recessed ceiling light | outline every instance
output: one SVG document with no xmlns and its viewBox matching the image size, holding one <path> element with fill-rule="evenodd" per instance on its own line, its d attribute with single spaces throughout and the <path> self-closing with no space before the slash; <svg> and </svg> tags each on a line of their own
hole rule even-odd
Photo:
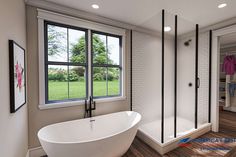
<svg viewBox="0 0 236 157">
<path fill-rule="evenodd" d="M 218 8 L 223 8 L 227 6 L 227 4 L 225 3 L 221 3 L 223 4 L 218 5 Z"/>
<path fill-rule="evenodd" d="M 164 31 L 167 32 L 171 31 L 171 27 L 170 26 L 166 26 L 165 28 L 164 26 Z"/>
<path fill-rule="evenodd" d="M 99 9 L 99 5 L 95 4 L 94 5 L 93 3 L 92 8 L 97 9 Z"/>
</svg>

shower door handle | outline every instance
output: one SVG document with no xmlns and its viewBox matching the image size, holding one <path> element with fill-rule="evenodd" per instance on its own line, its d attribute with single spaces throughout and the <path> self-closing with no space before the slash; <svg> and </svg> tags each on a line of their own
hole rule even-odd
<svg viewBox="0 0 236 157">
<path fill-rule="evenodd" d="M 200 78 L 197 78 L 197 88 L 200 88 Z"/>
</svg>

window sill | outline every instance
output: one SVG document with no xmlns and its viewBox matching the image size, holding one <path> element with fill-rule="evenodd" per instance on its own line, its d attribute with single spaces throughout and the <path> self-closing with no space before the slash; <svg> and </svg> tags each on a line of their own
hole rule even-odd
<svg viewBox="0 0 236 157">
<path fill-rule="evenodd" d="M 122 101 L 126 100 L 126 97 L 124 96 L 116 96 L 118 97 L 114 97 L 102 98 L 98 98 L 93 100 L 97 102 L 95 103 L 102 103 L 111 102 L 118 101 Z"/>
<path fill-rule="evenodd" d="M 70 107 L 84 105 L 84 101 L 72 101 L 68 102 L 62 102 L 54 103 L 44 104 L 40 104 L 39 107 L 40 110 L 51 109 L 61 108 Z"/>
<path fill-rule="evenodd" d="M 39 107 L 40 110 L 54 109 L 59 108 L 71 107 L 75 106 L 79 106 L 84 105 L 84 100 L 82 101 L 78 101 L 62 102 L 55 103 L 45 104 L 40 104 Z M 113 102 L 118 101 L 122 101 L 126 100 L 126 97 L 121 96 L 121 97 L 104 98 L 102 98 L 94 99 L 94 102 L 95 100 L 97 104 L 102 103 Z"/>
</svg>

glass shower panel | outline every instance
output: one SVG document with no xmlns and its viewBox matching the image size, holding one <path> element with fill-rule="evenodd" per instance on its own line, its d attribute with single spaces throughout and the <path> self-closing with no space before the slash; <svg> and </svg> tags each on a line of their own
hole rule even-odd
<svg viewBox="0 0 236 157">
<path fill-rule="evenodd" d="M 165 35 L 164 42 L 164 114 L 164 136 L 164 143 L 168 142 L 174 139 L 174 97 L 175 77 L 175 45 L 174 47 L 175 41 L 175 15 L 165 11 L 164 22 L 164 31 Z"/>
<path fill-rule="evenodd" d="M 196 68 L 195 62 L 196 56 L 196 25 L 193 23 L 184 19 L 179 16 L 178 17 L 178 36 L 177 59 L 177 137 L 184 135 L 192 131 L 195 127 L 195 100 L 196 92 L 195 94 Z"/>
<path fill-rule="evenodd" d="M 201 33 L 199 35 L 199 49 L 198 72 L 200 83 L 200 85 L 198 91 L 198 127 L 200 127 L 203 125 L 208 123 L 209 103 L 209 56 L 209 44 L 210 36 L 208 30 L 207 32 Z"/>
<path fill-rule="evenodd" d="M 161 118 L 162 84 L 161 80 L 162 64 L 162 58 L 161 54 L 162 50 L 161 48 L 162 44 L 160 36 L 162 15 L 161 12 L 157 12 L 153 17 L 143 20 L 143 24 L 147 24 L 151 26 L 156 26 L 152 28 L 154 30 L 152 34 L 135 31 L 133 31 L 133 48 L 132 63 L 133 71 L 132 69 L 133 79 L 133 110 L 138 112 L 142 115 L 142 119 L 141 124 L 138 130 L 143 134 L 151 138 L 158 143 L 161 143 Z"/>
</svg>

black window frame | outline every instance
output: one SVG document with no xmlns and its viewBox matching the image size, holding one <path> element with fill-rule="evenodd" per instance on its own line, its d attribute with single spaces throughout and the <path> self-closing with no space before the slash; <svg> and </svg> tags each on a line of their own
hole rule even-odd
<svg viewBox="0 0 236 157">
<path fill-rule="evenodd" d="M 91 96 L 96 99 L 103 98 L 107 98 L 118 97 L 122 96 L 123 92 L 123 86 L 122 88 L 123 80 L 123 72 L 122 62 L 123 64 L 122 47 L 123 43 L 122 42 L 122 37 L 123 36 L 110 33 L 100 32 L 102 31 L 91 30 L 90 38 L 91 38 L 91 57 Z M 107 38 L 108 36 L 118 38 L 119 40 L 119 63 L 118 65 L 106 64 L 94 64 L 93 61 L 93 54 L 94 56 L 93 47 L 93 34 L 103 35 L 106 36 L 106 50 L 108 50 L 107 46 Z M 120 90 L 118 95 L 108 95 L 108 80 L 106 80 L 107 85 L 106 94 L 107 92 L 106 96 L 94 96 L 93 93 L 93 68 L 98 68 L 98 67 L 102 68 L 106 68 L 106 69 L 108 73 L 108 68 L 118 68 L 120 70 L 119 85 Z"/>
<path fill-rule="evenodd" d="M 88 29 L 78 27 L 64 24 L 45 20 L 44 23 L 44 53 L 45 57 L 44 57 L 45 75 L 45 103 L 48 104 L 54 103 L 67 102 L 83 100 L 88 98 L 88 69 L 89 71 L 88 64 Z M 72 29 L 85 32 L 86 48 L 86 55 L 85 53 L 86 58 L 86 62 L 82 64 L 83 63 L 75 63 L 69 62 L 69 60 L 66 61 L 68 62 L 60 62 L 48 61 L 48 25 L 58 26 L 59 27 L 63 27 L 67 29 Z M 60 100 L 49 100 L 48 89 L 48 66 L 51 65 L 63 65 L 68 67 L 69 68 L 71 66 L 79 66 L 84 67 L 86 72 L 85 77 L 86 85 L 86 97 L 82 98 L 76 98 Z M 67 45 L 68 43 L 68 38 L 67 40 Z M 67 49 L 67 53 L 69 53 L 68 51 Z M 68 82 L 69 84 L 69 79 Z M 68 34 L 67 35 L 68 37 Z"/>
<path fill-rule="evenodd" d="M 94 98 L 96 99 L 105 98 L 110 98 L 119 97 L 123 96 L 123 61 L 123 56 L 122 52 L 123 48 L 123 37 L 124 36 L 115 34 L 94 30 L 89 29 L 71 25 L 56 22 L 45 20 L 44 21 L 44 59 L 45 89 L 45 104 L 60 103 L 64 103 L 76 101 L 79 101 L 87 99 L 90 95 Z M 56 61 L 48 61 L 48 25 L 51 25 L 61 27 L 68 29 L 72 29 L 85 32 L 86 52 L 86 63 L 73 63 L 68 60 L 66 62 Z M 82 98 L 74 98 L 70 99 L 70 98 L 62 100 L 49 100 L 48 81 L 48 66 L 50 65 L 61 65 L 69 67 L 70 66 L 79 66 L 84 67 L 86 72 L 85 76 L 86 86 L 86 97 Z M 107 37 L 115 37 L 119 39 L 119 64 L 115 65 L 111 64 L 93 64 L 93 34 L 105 35 L 107 40 Z M 108 68 L 115 68 L 119 69 L 120 72 L 119 77 L 119 94 L 115 95 L 109 95 L 108 92 L 108 84 L 107 87 L 107 95 L 105 96 L 93 96 L 93 68 L 96 67 L 102 67 L 107 69 L 108 72 Z M 106 51 L 107 49 L 107 43 L 106 45 Z M 89 52 L 89 47 L 90 49 L 91 52 Z M 67 45 L 68 43 L 68 38 L 67 40 Z M 89 60 L 89 56 L 90 58 L 90 63 Z M 89 83 L 90 83 L 90 87 L 89 88 Z M 90 34 L 90 38 L 89 40 L 89 36 Z M 106 82 L 108 83 L 108 79 Z M 89 44 L 90 41 L 90 46 Z M 67 52 L 68 54 L 68 49 Z M 89 70 L 90 67 L 90 72 Z M 90 82 L 89 81 L 90 78 Z"/>
</svg>

